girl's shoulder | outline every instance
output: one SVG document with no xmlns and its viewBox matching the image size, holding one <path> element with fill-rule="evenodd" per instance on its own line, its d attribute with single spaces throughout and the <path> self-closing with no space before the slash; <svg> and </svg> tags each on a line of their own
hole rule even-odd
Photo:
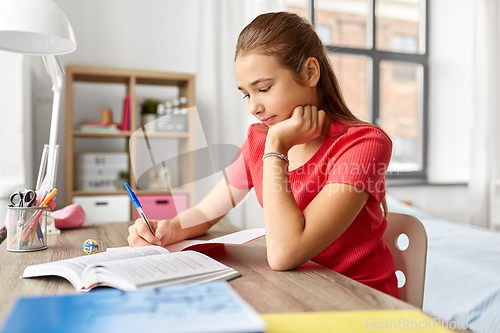
<svg viewBox="0 0 500 333">
<path fill-rule="evenodd" d="M 387 142 L 388 144 L 392 144 L 392 141 L 387 133 L 379 127 L 375 125 L 368 123 L 342 123 L 333 121 L 330 127 L 329 133 L 328 137 L 334 140 L 340 139 L 350 141 L 350 140 L 369 139 L 378 139 Z"/>
</svg>

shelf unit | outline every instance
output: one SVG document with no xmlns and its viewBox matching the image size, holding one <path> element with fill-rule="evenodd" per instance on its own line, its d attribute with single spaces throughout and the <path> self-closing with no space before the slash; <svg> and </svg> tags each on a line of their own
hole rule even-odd
<svg viewBox="0 0 500 333">
<path fill-rule="evenodd" d="M 123 138 L 127 140 L 126 146 L 129 153 L 129 184 L 137 195 L 156 194 L 187 194 L 189 198 L 189 206 L 194 206 L 196 197 L 196 187 L 194 182 L 187 182 L 188 179 L 195 179 L 196 173 L 196 165 L 195 154 L 189 154 L 190 158 L 180 169 L 179 180 L 182 186 L 176 187 L 171 191 L 152 191 L 138 189 L 133 172 L 132 163 L 135 163 L 137 154 L 135 140 L 129 140 L 140 126 L 137 122 L 139 112 L 136 101 L 136 88 L 140 85 L 167 86 L 179 88 L 179 97 L 184 96 L 188 98 L 187 108 L 195 106 L 195 76 L 191 74 L 124 69 L 77 66 L 66 66 L 66 83 L 65 96 L 66 118 L 65 167 L 65 199 L 67 204 L 71 203 L 74 196 L 119 195 L 127 194 L 125 190 L 109 191 L 82 191 L 76 190 L 75 171 L 75 138 L 99 138 L 103 140 L 111 138 Z M 98 83 L 113 83 L 124 84 L 126 88 L 126 93 L 130 98 L 130 131 L 110 132 L 86 132 L 75 129 L 74 116 L 74 86 L 75 82 Z M 163 132 L 147 133 L 148 138 L 178 139 L 179 143 L 179 154 L 196 150 L 196 130 L 197 116 L 191 108 L 188 113 L 188 132 Z M 131 202 L 130 207 L 132 217 L 135 210 Z"/>
</svg>

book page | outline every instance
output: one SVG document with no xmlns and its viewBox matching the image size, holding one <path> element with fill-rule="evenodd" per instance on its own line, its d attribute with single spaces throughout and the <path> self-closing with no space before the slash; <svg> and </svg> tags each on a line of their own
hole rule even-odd
<svg viewBox="0 0 500 333">
<path fill-rule="evenodd" d="M 160 255 L 158 254 L 168 253 L 167 249 L 157 246 L 147 246 L 143 247 L 134 247 L 108 252 L 101 252 L 96 254 L 77 257 L 53 262 L 25 267 L 26 268 L 22 277 L 30 277 L 52 275 L 54 266 L 64 267 L 72 271 L 72 275 L 77 274 L 80 278 L 84 271 L 84 269 L 90 265 L 104 263 L 106 262 L 124 260 L 130 258 Z"/>
<path fill-rule="evenodd" d="M 187 285 L 197 284 L 209 282 L 225 280 L 227 281 L 242 275 L 239 272 L 233 269 L 229 268 L 229 269 L 201 275 L 197 275 L 192 277 L 186 277 L 156 284 L 151 284 L 146 286 L 149 288 L 172 286 L 180 284 Z"/>
<path fill-rule="evenodd" d="M 207 250 L 214 247 L 226 244 L 243 244 L 254 240 L 261 237 L 265 236 L 265 228 L 256 228 L 254 229 L 249 229 L 243 230 L 223 236 L 209 240 L 185 240 L 180 242 L 165 246 L 166 249 L 171 252 L 176 252 L 185 250 L 190 249 L 194 250 L 201 251 Z M 212 243 L 215 246 L 207 246 Z M 200 247 L 201 244 L 206 245 Z"/>
<path fill-rule="evenodd" d="M 259 238 L 265 236 L 265 228 L 256 228 L 252 229 L 243 230 L 209 240 L 185 240 L 172 244 L 164 246 L 170 252 L 178 252 L 186 250 L 192 250 L 201 252 L 226 244 L 244 244 Z M 127 246 L 123 247 L 108 248 L 107 251 L 113 251 L 128 248 Z"/>
<path fill-rule="evenodd" d="M 100 270 L 106 269 L 106 276 L 113 275 L 122 280 L 137 286 L 146 285 L 185 277 L 199 275 L 223 270 L 232 269 L 207 256 L 197 252 L 190 251 L 179 253 L 173 253 L 156 256 L 151 256 L 140 258 L 134 258 L 117 261 L 103 263 L 98 265 Z M 101 281 L 111 283 L 114 281 Z"/>
<path fill-rule="evenodd" d="M 261 237 L 265 236 L 265 228 L 256 228 L 250 229 L 243 230 L 233 233 L 216 238 L 210 240 L 209 242 L 216 242 L 228 244 L 243 244 L 252 241 Z"/>
</svg>

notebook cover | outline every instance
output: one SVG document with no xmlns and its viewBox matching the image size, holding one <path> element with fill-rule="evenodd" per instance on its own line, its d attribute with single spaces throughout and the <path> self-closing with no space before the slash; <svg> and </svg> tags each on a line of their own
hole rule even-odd
<svg viewBox="0 0 500 333">
<path fill-rule="evenodd" d="M 265 332 L 265 324 L 256 311 L 245 302 L 230 286 L 227 282 L 221 281 L 188 286 L 176 286 L 150 289 L 128 292 L 105 288 L 96 289 L 87 294 L 44 297 L 20 298 L 15 305 L 2 330 L 3 333 L 48 332 L 69 332 L 73 333 L 84 332 L 177 332 L 181 333 L 194 332 L 219 332 Z"/>
</svg>

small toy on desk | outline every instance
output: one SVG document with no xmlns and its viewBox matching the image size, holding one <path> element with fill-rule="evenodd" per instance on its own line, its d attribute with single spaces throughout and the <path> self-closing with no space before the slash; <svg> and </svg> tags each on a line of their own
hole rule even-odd
<svg viewBox="0 0 500 333">
<path fill-rule="evenodd" d="M 84 252 L 88 255 L 95 254 L 99 249 L 99 243 L 96 241 L 92 239 L 87 239 L 83 244 L 83 246 L 82 247 Z"/>
</svg>

